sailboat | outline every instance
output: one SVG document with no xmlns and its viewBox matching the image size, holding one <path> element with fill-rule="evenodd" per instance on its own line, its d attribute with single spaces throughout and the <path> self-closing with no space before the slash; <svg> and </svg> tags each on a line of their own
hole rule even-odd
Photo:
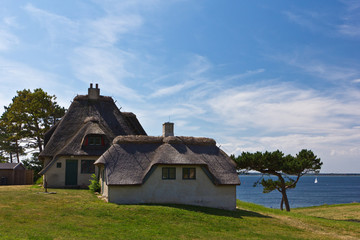
<svg viewBox="0 0 360 240">
<path fill-rule="evenodd" d="M 318 181 L 317 176 L 314 181 L 314 183 L 318 183 Z"/>
</svg>

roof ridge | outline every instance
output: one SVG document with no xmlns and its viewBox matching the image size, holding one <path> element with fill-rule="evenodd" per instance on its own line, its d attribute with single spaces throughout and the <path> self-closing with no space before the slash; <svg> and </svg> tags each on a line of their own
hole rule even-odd
<svg viewBox="0 0 360 240">
<path fill-rule="evenodd" d="M 211 145 L 216 145 L 216 141 L 212 138 L 198 137 L 175 136 L 170 136 L 166 137 L 160 136 L 155 136 L 133 135 L 127 135 L 125 136 L 118 136 L 113 140 L 113 144 L 147 144 L 162 143 L 175 144 L 196 145 L 202 145 L 206 146 Z"/>
</svg>

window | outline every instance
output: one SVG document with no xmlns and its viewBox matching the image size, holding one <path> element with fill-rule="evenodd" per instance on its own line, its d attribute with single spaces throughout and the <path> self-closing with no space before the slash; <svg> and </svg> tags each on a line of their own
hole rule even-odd
<svg viewBox="0 0 360 240">
<path fill-rule="evenodd" d="M 61 162 L 57 162 L 57 166 L 56 164 L 57 168 L 61 168 L 61 164 L 62 166 Z"/>
<path fill-rule="evenodd" d="M 183 179 L 196 179 L 196 169 L 194 168 L 183 168 Z"/>
<path fill-rule="evenodd" d="M 162 170 L 162 179 L 176 179 L 176 168 L 174 167 L 163 167 Z"/>
<path fill-rule="evenodd" d="M 85 139 L 83 145 L 86 146 L 104 146 L 105 144 L 104 142 L 104 138 L 100 135 L 87 135 Z"/>
<path fill-rule="evenodd" d="M 88 145 L 92 146 L 95 145 L 102 145 L 102 137 L 100 136 L 89 136 L 88 139 Z"/>
<path fill-rule="evenodd" d="M 95 173 L 95 166 L 94 164 L 95 160 L 81 160 L 81 173 L 89 174 L 94 173 Z"/>
</svg>

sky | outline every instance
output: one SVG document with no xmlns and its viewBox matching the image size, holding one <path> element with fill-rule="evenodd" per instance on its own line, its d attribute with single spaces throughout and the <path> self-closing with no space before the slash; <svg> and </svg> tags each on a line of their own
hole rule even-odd
<svg viewBox="0 0 360 240">
<path fill-rule="evenodd" d="M 101 95 L 113 97 L 120 110 L 135 113 L 148 135 L 158 136 L 162 134 L 162 123 L 170 121 L 175 123 L 175 135 L 215 138 L 218 146 L 227 153 L 238 155 L 242 152 L 273 151 L 278 149 L 285 153 L 294 155 L 303 149 L 310 149 L 324 162 L 321 173 L 360 173 L 360 0 L 328 0 L 306 1 L 266 0 L 250 1 L 230 0 L 226 1 L 204 0 L 113 0 L 73 0 L 51 1 L 45 0 L 27 1 L 0 0 L 0 106 L 8 106 L 17 90 L 41 88 L 52 95 L 56 95 L 58 104 L 68 109 L 75 95 L 86 94 L 90 83 L 98 83 Z"/>
</svg>

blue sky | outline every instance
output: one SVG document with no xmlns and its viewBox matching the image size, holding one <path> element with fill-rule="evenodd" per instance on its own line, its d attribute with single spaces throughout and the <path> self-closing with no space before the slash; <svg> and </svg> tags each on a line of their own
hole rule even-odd
<svg viewBox="0 0 360 240">
<path fill-rule="evenodd" d="M 175 123 L 175 135 L 213 137 L 227 154 L 239 154 L 243 151 L 272 151 L 278 149 L 287 154 L 295 154 L 304 148 L 313 150 L 324 162 L 321 172 L 360 172 L 360 0 L 279 1 L 233 1 L 147 0 L 112 1 L 108 0 L 82 1 L 76 0 L 50 1 L 46 0 L 28 1 L 1 0 L 0 17 L 0 106 L 8 105 L 16 94 L 16 90 L 42 88 L 49 93 L 57 96 L 58 103 L 67 108 L 76 94 L 86 94 L 90 83 L 98 83 L 103 95 L 112 96 L 121 110 L 134 112 L 149 135 L 161 135 L 162 123 L 169 120 Z"/>
</svg>

